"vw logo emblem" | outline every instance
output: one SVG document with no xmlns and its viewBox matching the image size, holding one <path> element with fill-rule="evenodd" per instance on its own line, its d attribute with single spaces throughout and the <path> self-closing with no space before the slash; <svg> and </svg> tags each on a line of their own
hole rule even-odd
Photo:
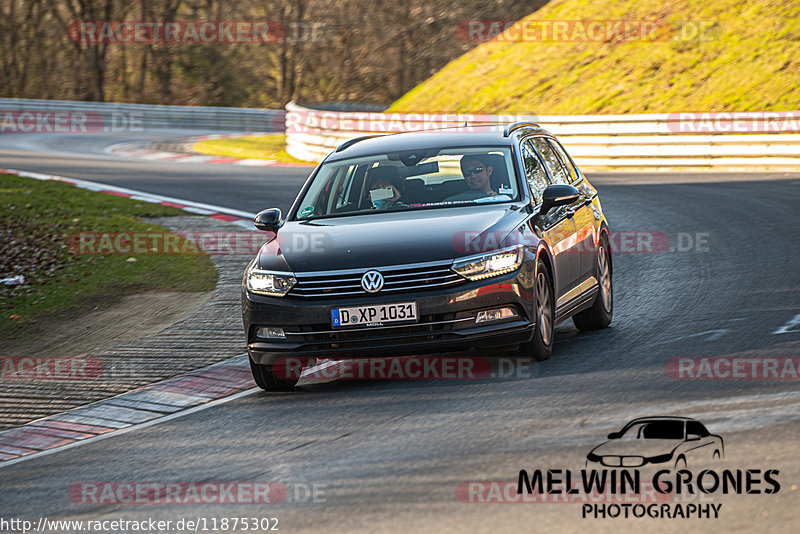
<svg viewBox="0 0 800 534">
<path fill-rule="evenodd" d="M 381 273 L 372 269 L 364 274 L 361 279 L 361 285 L 364 290 L 369 293 L 376 293 L 381 290 L 384 284 L 384 279 Z"/>
</svg>

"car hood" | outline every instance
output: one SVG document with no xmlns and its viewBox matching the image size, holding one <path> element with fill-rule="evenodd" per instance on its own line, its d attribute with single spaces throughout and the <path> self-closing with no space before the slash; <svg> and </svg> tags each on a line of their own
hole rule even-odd
<svg viewBox="0 0 800 534">
<path fill-rule="evenodd" d="M 520 205 L 504 204 L 380 213 L 304 221 L 289 221 L 278 231 L 277 236 L 264 245 L 258 253 L 258 266 L 263 269 L 288 270 L 300 272 L 363 268 L 447 260 L 495 249 L 503 245 L 503 240 L 529 217 Z"/>
<path fill-rule="evenodd" d="M 638 456 L 649 457 L 671 453 L 678 445 L 682 443 L 682 440 L 661 439 L 635 439 L 631 440 L 623 439 L 609 441 L 595 448 L 592 452 L 599 456 Z"/>
</svg>

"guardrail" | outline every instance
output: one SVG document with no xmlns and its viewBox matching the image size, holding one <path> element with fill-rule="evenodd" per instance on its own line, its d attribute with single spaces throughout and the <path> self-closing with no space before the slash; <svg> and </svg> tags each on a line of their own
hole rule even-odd
<svg viewBox="0 0 800 534">
<path fill-rule="evenodd" d="M 241 132 L 280 132 L 284 130 L 286 112 L 282 110 L 220 107 L 172 106 L 116 103 L 48 100 L 0 98 L 0 133 L 45 133 L 55 131 L 78 132 L 82 129 L 88 131 L 140 131 L 158 129 L 186 129 Z"/>
<path fill-rule="evenodd" d="M 675 113 L 663 114 L 540 116 L 526 115 L 428 114 L 409 114 L 366 112 L 344 112 L 312 109 L 292 103 L 287 104 L 286 125 L 287 152 L 298 159 L 317 162 L 345 140 L 364 135 L 455 127 L 463 131 L 503 127 L 491 125 L 521 121 L 535 122 L 559 137 L 581 168 L 593 170 L 646 168 L 671 170 L 680 169 L 800 170 L 800 111 L 731 113 Z"/>
</svg>

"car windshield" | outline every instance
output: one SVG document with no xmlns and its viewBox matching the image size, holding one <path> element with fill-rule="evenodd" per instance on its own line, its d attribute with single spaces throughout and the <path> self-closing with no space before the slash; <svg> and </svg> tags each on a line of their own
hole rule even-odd
<svg viewBox="0 0 800 534">
<path fill-rule="evenodd" d="M 327 162 L 322 165 L 301 201 L 295 219 L 304 220 L 343 215 L 379 213 L 389 211 L 402 211 L 435 207 L 450 207 L 488 203 L 508 202 L 519 199 L 519 190 L 509 147 L 470 147 L 466 148 L 433 148 L 375 155 L 361 158 Z"/>
<path fill-rule="evenodd" d="M 682 440 L 684 437 L 684 425 L 683 421 L 673 421 L 666 420 L 662 421 L 648 421 L 635 424 L 627 428 L 622 435 L 622 439 L 678 439 Z"/>
</svg>

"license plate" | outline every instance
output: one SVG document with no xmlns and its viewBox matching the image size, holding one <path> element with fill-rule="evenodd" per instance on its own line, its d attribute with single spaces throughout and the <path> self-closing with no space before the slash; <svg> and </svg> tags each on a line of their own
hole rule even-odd
<svg viewBox="0 0 800 534">
<path fill-rule="evenodd" d="M 418 320 L 416 303 L 412 302 L 400 303 L 336 308 L 331 311 L 333 327 L 360 326 L 379 326 L 386 323 L 407 322 L 414 322 Z"/>
</svg>

